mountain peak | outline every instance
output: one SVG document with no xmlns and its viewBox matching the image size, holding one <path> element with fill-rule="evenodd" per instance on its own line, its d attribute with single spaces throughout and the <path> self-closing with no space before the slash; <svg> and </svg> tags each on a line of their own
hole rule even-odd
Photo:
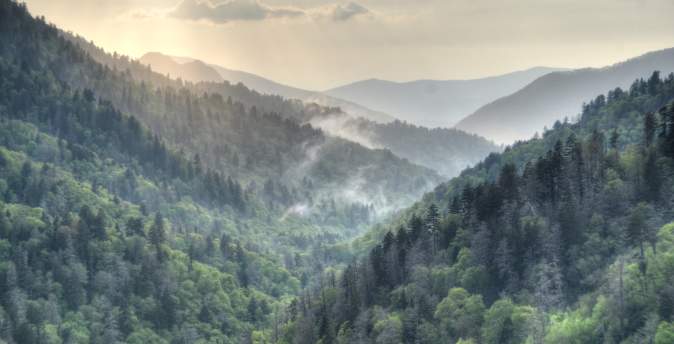
<svg viewBox="0 0 674 344">
<path fill-rule="evenodd" d="M 215 69 L 211 67 L 199 60 L 194 59 L 190 61 L 178 62 L 175 58 L 159 52 L 148 52 L 138 60 L 142 63 L 150 66 L 153 70 L 162 74 L 167 74 L 175 77 L 179 77 L 187 81 L 194 82 L 199 82 L 203 81 L 212 82 L 222 82 L 224 80 Z"/>
</svg>

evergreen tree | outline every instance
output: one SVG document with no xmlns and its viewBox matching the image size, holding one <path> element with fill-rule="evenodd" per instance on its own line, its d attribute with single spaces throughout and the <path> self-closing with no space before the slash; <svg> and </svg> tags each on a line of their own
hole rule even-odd
<svg viewBox="0 0 674 344">
<path fill-rule="evenodd" d="M 166 240 L 166 236 L 164 220 L 162 214 L 159 212 L 157 212 L 152 226 L 150 227 L 149 234 L 148 232 L 150 241 L 155 248 L 157 258 L 160 262 L 163 258 L 163 253 L 162 246 Z"/>
</svg>

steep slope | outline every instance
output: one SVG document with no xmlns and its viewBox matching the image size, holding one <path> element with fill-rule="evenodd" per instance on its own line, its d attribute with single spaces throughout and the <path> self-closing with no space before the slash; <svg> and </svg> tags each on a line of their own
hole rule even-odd
<svg viewBox="0 0 674 344">
<path fill-rule="evenodd" d="M 401 208 L 411 203 L 415 198 L 442 179 L 432 170 L 411 164 L 383 150 L 370 149 L 339 138 L 327 137 L 320 131 L 298 121 L 314 113 L 333 110 L 316 106 L 306 106 L 298 100 L 287 100 L 275 95 L 262 95 L 240 84 L 199 82 L 195 84 L 176 81 L 154 72 L 139 62 L 115 55 L 110 55 L 83 39 L 62 34 L 84 50 L 107 68 L 87 60 L 72 64 L 65 73 L 60 73 L 62 80 L 76 87 L 94 89 L 124 112 L 131 113 L 174 148 L 186 152 L 202 165 L 239 180 L 254 193 L 269 194 L 269 198 L 280 198 L 288 209 L 308 208 L 319 213 L 321 204 L 337 201 L 341 205 L 373 206 L 378 214 Z M 82 77 L 83 72 L 97 77 Z"/>
<path fill-rule="evenodd" d="M 588 103 L 577 123 L 560 123 L 541 137 L 513 145 L 500 154 L 492 154 L 480 164 L 426 195 L 423 200 L 386 226 L 379 227 L 368 255 L 346 267 L 339 275 L 327 271 L 310 294 L 297 298 L 291 306 L 284 339 L 289 342 L 476 343 L 669 343 L 674 325 L 674 289 L 674 224 L 661 226 L 674 220 L 674 73 L 661 80 L 655 72 L 648 82 L 637 80 L 628 91 L 613 90 L 607 100 L 601 95 Z"/>
<path fill-rule="evenodd" d="M 481 135 L 500 143 L 511 143 L 517 140 L 530 138 L 537 132 L 541 132 L 545 126 L 549 127 L 556 121 L 575 117 L 582 109 L 582 105 L 588 94 L 598 94 L 617 87 L 626 88 L 637 78 L 647 78 L 655 70 L 659 70 L 665 75 L 674 71 L 674 48 L 646 54 L 608 67 L 597 69 L 589 68 L 563 72 L 550 73 L 539 78 L 520 90 L 484 106 L 459 122 L 456 128 Z"/>
<path fill-rule="evenodd" d="M 326 94 L 358 103 L 373 109 L 388 113 L 402 120 L 415 124 L 431 128 L 436 127 L 450 127 L 466 115 L 471 113 L 481 106 L 518 90 L 537 78 L 550 72 L 561 70 L 556 68 L 537 67 L 526 70 L 493 77 L 471 80 L 420 80 L 400 83 L 382 80 L 365 80 L 326 91 Z"/>
<path fill-rule="evenodd" d="M 301 123 L 308 123 L 332 135 L 359 143 L 369 148 L 388 149 L 398 156 L 419 165 L 433 169 L 446 177 L 453 177 L 465 167 L 475 164 L 491 152 L 498 151 L 498 147 L 481 138 L 455 130 L 440 129 L 432 130 L 396 122 L 383 123 L 366 119 L 356 113 L 350 112 L 353 108 L 342 103 L 331 101 L 328 97 L 297 89 L 288 89 L 281 85 L 272 84 L 268 81 L 247 73 L 219 69 L 223 75 L 230 81 L 237 80 L 257 91 L 264 90 L 270 94 L 279 94 L 319 104 L 331 104 L 334 108 L 323 108 L 319 106 L 304 107 L 294 103 L 294 108 L 286 111 L 279 111 L 282 115 L 295 118 Z M 250 97 L 256 94 L 241 85 L 205 83 L 196 85 L 197 89 L 231 96 L 249 106 L 264 104 L 266 96 Z M 175 58 L 154 54 L 142 57 L 139 61 L 154 67 L 160 63 L 152 63 L 152 59 L 158 60 Z M 268 111 L 278 111 L 288 107 L 279 100 L 264 108 Z M 163 74 L 169 71 L 159 69 Z M 286 103 L 293 104 L 291 100 Z M 185 58 L 180 61 L 190 60 Z M 231 80 L 226 75 L 232 76 Z"/>
<path fill-rule="evenodd" d="M 267 193 L 257 193 L 196 158 L 164 142 L 129 112 L 121 111 L 100 93 L 114 94 L 117 86 L 127 82 L 125 92 L 141 90 L 148 84 L 130 82 L 130 68 L 120 72 L 93 62 L 85 52 L 62 38 L 56 28 L 31 17 L 24 6 L 8 0 L 0 1 L 0 139 L 0 343 L 156 343 L 185 342 L 245 343 L 267 335 L 258 329 L 276 326 L 283 315 L 278 312 L 314 271 L 334 262 L 327 246 L 345 237 L 344 221 L 361 222 L 358 217 L 367 217 L 368 207 L 325 204 L 322 223 L 278 209 L 283 200 L 269 199 Z M 349 143 L 328 146 L 346 159 L 388 159 L 390 152 L 356 154 L 362 148 Z M 94 79 L 101 93 L 73 86 L 85 84 Z M 261 117 L 254 120 L 278 128 L 278 123 Z M 404 163 L 391 169 L 390 174 L 405 174 L 397 169 L 412 166 Z M 400 187 L 407 182 L 382 178 Z M 174 83 L 149 73 L 145 75 L 170 84 Z M 133 107 L 135 102 L 126 95 L 126 107 Z M 315 135 L 321 132 L 304 128 Z"/>
<path fill-rule="evenodd" d="M 0 281 L 0 341 L 10 343 L 44 343 L 79 342 L 120 343 L 167 342 L 171 340 L 241 343 L 260 325 L 271 324 L 270 309 L 277 298 L 297 293 L 302 270 L 311 272 L 310 264 L 290 272 L 280 263 L 283 259 L 268 252 L 273 247 L 298 253 L 296 268 L 305 263 L 283 230 L 301 231 L 301 222 L 289 226 L 275 220 L 234 182 L 220 179 L 212 170 L 203 170 L 178 153 L 167 149 L 134 118 L 125 115 L 89 90 L 80 92 L 59 81 L 49 61 L 53 56 L 82 58 L 82 51 L 65 49 L 55 29 L 30 17 L 23 6 L 4 0 L 0 2 L 0 83 L 6 92 L 0 92 Z M 271 217 L 263 225 L 244 214 L 260 212 Z M 314 227 L 303 234 L 312 235 L 319 229 Z"/>
<path fill-rule="evenodd" d="M 225 80 L 234 85 L 241 83 L 247 87 L 262 94 L 279 96 L 290 99 L 297 99 L 307 103 L 314 103 L 329 107 L 338 107 L 351 114 L 358 117 L 363 117 L 376 122 L 385 123 L 395 119 L 384 113 L 372 110 L 355 103 L 340 99 L 316 92 L 297 88 L 281 84 L 247 72 L 229 69 L 216 65 L 208 65 L 198 60 L 190 58 L 181 58 L 169 56 L 158 53 L 147 53 L 138 60 L 143 64 L 151 65 L 153 70 L 163 74 L 169 73 L 174 76 L 195 82 L 202 81 L 216 81 Z M 194 65 L 206 67 L 200 69 L 198 75 L 202 78 L 196 78 L 197 74 L 189 69 Z"/>
</svg>

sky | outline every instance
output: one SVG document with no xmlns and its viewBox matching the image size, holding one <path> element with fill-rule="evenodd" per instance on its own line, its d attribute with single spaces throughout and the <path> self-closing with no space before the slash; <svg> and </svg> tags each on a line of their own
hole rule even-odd
<svg viewBox="0 0 674 344">
<path fill-rule="evenodd" d="M 351 1 L 321 0 L 25 0 L 33 15 L 41 15 L 61 28 L 81 35 L 107 50 L 137 58 L 150 50 L 172 55 L 191 57 L 232 69 L 247 71 L 285 84 L 312 90 L 324 90 L 360 80 L 373 78 L 400 81 L 423 79 L 469 79 L 495 75 L 537 66 L 577 68 L 606 66 L 651 51 L 674 46 L 674 0 L 357 0 Z"/>
</svg>

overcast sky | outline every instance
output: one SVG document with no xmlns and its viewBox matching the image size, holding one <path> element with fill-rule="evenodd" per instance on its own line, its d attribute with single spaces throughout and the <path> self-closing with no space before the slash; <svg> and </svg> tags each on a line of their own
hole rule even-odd
<svg viewBox="0 0 674 344">
<path fill-rule="evenodd" d="M 315 0 L 26 0 L 31 13 L 45 16 L 47 20 L 94 41 L 107 50 L 138 57 L 149 51 L 159 51 L 168 54 L 193 57 L 229 68 L 247 71 L 287 84 L 304 88 L 322 90 L 361 79 L 376 78 L 392 80 L 477 78 L 537 66 L 567 67 L 604 66 L 650 51 L 674 46 L 674 0 L 359 0 L 353 1 Z"/>
</svg>

